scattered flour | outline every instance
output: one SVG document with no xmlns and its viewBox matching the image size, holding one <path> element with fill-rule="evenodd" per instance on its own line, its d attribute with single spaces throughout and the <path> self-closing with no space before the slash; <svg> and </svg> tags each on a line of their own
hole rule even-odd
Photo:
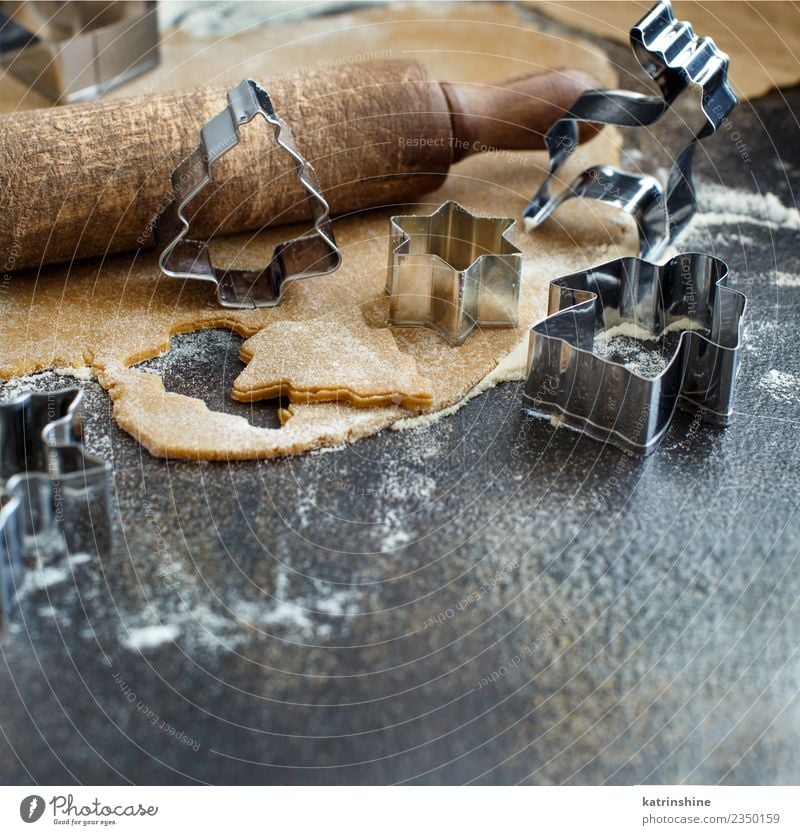
<svg viewBox="0 0 800 835">
<path fill-rule="evenodd" d="M 63 367 L 57 367 L 53 369 L 53 373 L 65 377 L 71 377 L 80 380 L 87 381 L 93 379 L 94 375 L 93 371 L 89 366 L 73 367 L 65 366 Z"/>
<path fill-rule="evenodd" d="M 795 288 L 800 288 L 800 275 L 796 275 L 783 272 L 774 272 L 775 284 L 780 287 Z"/>
<path fill-rule="evenodd" d="M 41 566 L 41 565 L 30 571 L 26 577 L 31 579 L 33 587 L 38 590 L 44 589 L 65 582 L 71 575 L 70 570 L 64 566 Z"/>
<path fill-rule="evenodd" d="M 40 591 L 65 582 L 72 577 L 74 567 L 93 560 L 92 555 L 82 552 L 72 555 L 64 560 L 51 564 L 44 564 L 41 559 L 37 560 L 35 565 L 25 572 L 23 580 L 17 591 L 17 598 L 21 599 L 34 591 Z"/>
<path fill-rule="evenodd" d="M 403 529 L 398 529 L 389 533 L 383 537 L 381 547 L 383 553 L 390 553 L 408 543 L 411 539 L 410 533 Z"/>
<path fill-rule="evenodd" d="M 614 335 L 600 332 L 595 339 L 593 349 L 594 353 L 611 361 L 621 364 L 629 370 L 643 377 L 655 377 L 664 371 L 671 357 L 664 354 L 655 346 L 652 338 L 645 343 L 639 339 L 620 334 Z"/>
<path fill-rule="evenodd" d="M 278 626 L 286 640 L 312 643 L 328 639 L 336 631 L 341 632 L 343 623 L 347 618 L 364 613 L 362 591 L 357 588 L 332 587 L 330 583 L 315 580 L 311 581 L 311 591 L 301 596 L 291 596 L 290 571 L 281 564 L 276 571 L 274 590 L 271 596 L 265 593 L 262 599 L 235 598 L 227 601 L 216 596 L 216 607 L 208 599 L 208 588 L 202 579 L 181 570 L 171 573 L 170 578 L 176 589 L 175 606 L 159 606 L 157 614 L 152 608 L 123 616 L 128 630 L 121 629 L 120 640 L 131 649 L 148 650 L 175 639 L 189 652 L 229 650 L 245 642 L 253 631 L 269 631 Z M 333 624 L 313 616 L 320 615 L 333 619 Z"/>
<path fill-rule="evenodd" d="M 800 378 L 788 372 L 784 372 L 776 369 L 771 369 L 767 374 L 762 377 L 759 383 L 760 387 L 768 391 L 774 398 L 783 402 L 795 404 L 800 400 Z"/>
<path fill-rule="evenodd" d="M 138 651 L 154 648 L 166 643 L 174 641 L 181 632 L 176 624 L 160 624 L 129 629 L 123 643 L 129 648 Z"/>
<path fill-rule="evenodd" d="M 360 595 L 352 590 L 348 589 L 344 589 L 322 596 L 315 602 L 316 611 L 334 617 L 344 617 L 350 615 L 361 613 L 360 600 Z"/>
<path fill-rule="evenodd" d="M 775 230 L 780 229 L 800 230 L 800 213 L 797 208 L 785 206 L 776 195 L 729 188 L 719 184 L 704 183 L 698 188 L 699 208 L 691 223 L 702 226 L 751 224 Z"/>
<path fill-rule="evenodd" d="M 261 614 L 260 623 L 265 626 L 275 624 L 291 628 L 296 635 L 298 633 L 304 637 L 313 634 L 314 628 L 314 622 L 306 611 L 295 603 L 278 600 Z M 246 623 L 255 623 L 248 614 L 242 618 Z M 240 617 L 244 614 L 240 609 Z"/>
<path fill-rule="evenodd" d="M 289 591 L 290 584 L 288 571 L 283 565 L 277 569 L 274 598 L 268 604 L 254 603 L 240 603 L 231 610 L 238 621 L 255 627 L 279 624 L 288 628 L 292 637 L 300 639 L 310 639 L 319 638 L 319 626 L 310 615 L 318 613 L 335 618 L 344 618 L 362 613 L 361 594 L 358 589 L 343 588 L 331 591 L 330 584 L 316 580 L 312 581 L 313 594 L 291 598 Z M 329 624 L 320 624 L 327 635 L 330 631 Z"/>
<path fill-rule="evenodd" d="M 309 480 L 301 484 L 297 484 L 297 495 L 294 504 L 294 510 L 297 515 L 297 529 L 302 530 L 308 528 L 314 520 L 318 518 L 320 514 L 315 482 Z"/>
<path fill-rule="evenodd" d="M 94 379 L 90 368 L 85 366 L 78 368 L 66 367 L 37 372 L 0 381 L 0 402 L 10 401 L 33 391 L 52 391 L 69 387 L 78 387 L 82 394 L 80 409 L 83 420 L 83 442 L 88 452 L 109 461 L 113 460 L 113 448 L 111 434 L 111 405 L 107 394 Z"/>
<path fill-rule="evenodd" d="M 0 400 L 4 401 L 16 398 L 33 391 L 46 391 L 75 385 L 70 380 L 87 382 L 95 379 L 91 367 L 85 366 L 74 368 L 65 366 L 27 374 L 0 381 Z"/>
<path fill-rule="evenodd" d="M 623 322 L 598 333 L 594 340 L 593 349 L 596 354 L 623 365 L 628 369 L 644 377 L 655 377 L 664 371 L 674 355 L 674 351 L 677 346 L 677 340 L 664 341 L 664 336 L 689 330 L 702 330 L 701 324 L 687 318 L 681 318 L 669 324 L 658 334 L 654 334 L 633 322 Z"/>
<path fill-rule="evenodd" d="M 379 533 L 381 534 L 381 551 L 384 553 L 390 553 L 407 544 L 411 540 L 411 536 L 405 528 L 402 519 L 396 509 L 392 508 L 386 508 L 383 517 Z"/>
</svg>

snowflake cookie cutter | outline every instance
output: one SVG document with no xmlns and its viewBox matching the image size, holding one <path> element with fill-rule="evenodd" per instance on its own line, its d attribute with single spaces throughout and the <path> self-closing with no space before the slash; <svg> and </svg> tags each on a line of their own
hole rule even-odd
<svg viewBox="0 0 800 835">
<path fill-rule="evenodd" d="M 447 201 L 430 216 L 418 215 L 395 216 L 390 219 L 390 249 L 386 291 L 389 295 L 389 324 L 396 327 L 425 327 L 433 330 L 452 345 L 460 345 L 477 328 L 505 328 L 518 326 L 522 254 L 513 241 L 515 222 L 513 218 L 483 217 L 474 215 L 455 201 Z"/>
</svg>

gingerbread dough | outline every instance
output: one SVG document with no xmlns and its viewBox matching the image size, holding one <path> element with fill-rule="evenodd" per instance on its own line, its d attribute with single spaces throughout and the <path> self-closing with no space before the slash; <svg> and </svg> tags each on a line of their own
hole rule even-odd
<svg viewBox="0 0 800 835">
<path fill-rule="evenodd" d="M 155 455 L 215 459 L 268 458 L 349 442 L 414 416 L 399 406 L 357 408 L 341 403 L 298 403 L 285 413 L 282 429 L 260 429 L 235 416 L 210 411 L 201 400 L 166 392 L 159 377 L 130 366 L 168 349 L 172 334 L 205 328 L 226 327 L 249 339 L 265 327 L 253 350 L 254 367 L 241 375 L 250 399 L 276 382 L 275 366 L 262 372 L 260 355 L 269 356 L 270 328 L 297 322 L 295 355 L 279 370 L 281 380 L 297 381 L 298 389 L 321 387 L 304 376 L 303 353 L 315 352 L 324 363 L 341 362 L 335 378 L 325 375 L 338 391 L 365 372 L 362 364 L 320 338 L 319 321 L 330 316 L 342 317 L 352 334 L 367 326 L 392 338 L 399 352 L 394 354 L 395 376 L 413 369 L 427 383 L 402 385 L 406 394 L 430 393 L 429 415 L 458 405 L 526 336 L 529 326 L 546 313 L 547 286 L 551 278 L 637 250 L 636 232 L 630 220 L 584 200 L 565 206 L 534 236 L 519 230 L 516 238 L 524 259 L 519 328 L 480 330 L 455 349 L 427 329 L 386 330 L 385 282 L 390 214 L 429 213 L 450 198 L 476 213 L 517 218 L 544 175 L 544 153 L 497 153 L 467 158 L 453 168 L 445 186 L 422 202 L 335 220 L 335 232 L 343 254 L 343 267 L 332 275 L 294 282 L 280 306 L 272 309 L 230 310 L 219 308 L 207 283 L 169 279 L 160 274 L 154 253 L 130 254 L 49 268 L 37 274 L 12 273 L 0 296 L 5 338 L 0 343 L 0 378 L 56 366 L 90 366 L 113 400 L 115 420 Z M 254 76 L 268 78 L 272 62 L 267 51 L 303 41 L 304 25 L 311 27 L 309 54 L 324 44 L 328 55 L 352 56 L 359 37 L 397 54 L 425 58 L 444 80 L 471 80 L 478 71 L 489 81 L 550 65 L 585 66 L 613 84 L 608 63 L 591 44 L 540 35 L 521 22 L 516 11 L 504 6 L 449 6 L 445 8 L 381 9 L 338 17 L 258 30 L 262 67 L 248 66 Z M 285 228 L 215 240 L 211 246 L 217 263 L 256 268 L 266 263 L 276 243 L 290 238 L 294 230 Z M 567 177 L 597 160 L 612 162 L 618 154 L 619 134 L 608 129 L 576 154 Z M 185 86 L 216 80 L 215 50 L 205 52 L 208 75 L 185 78 Z M 501 39 L 503 59 L 486 53 L 487 24 Z M 384 367 L 366 383 L 386 390 Z M 174 82 L 175 70 L 164 63 L 165 81 Z M 340 32 L 324 37 L 323 27 L 342 27 Z"/>
</svg>

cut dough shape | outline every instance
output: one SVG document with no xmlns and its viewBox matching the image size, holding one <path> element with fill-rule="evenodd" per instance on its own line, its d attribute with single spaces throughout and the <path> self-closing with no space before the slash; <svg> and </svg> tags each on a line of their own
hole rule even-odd
<svg viewBox="0 0 800 835">
<path fill-rule="evenodd" d="M 234 382 L 232 395 L 235 400 L 249 402 L 286 395 L 294 403 L 347 402 L 359 408 L 398 405 L 410 410 L 418 410 L 430 406 L 433 400 L 430 383 L 421 376 L 412 355 L 401 353 L 389 328 L 369 328 L 357 310 L 348 316 L 326 317 L 309 321 L 284 321 L 268 325 L 244 343 L 239 356 L 249 365 Z"/>
</svg>

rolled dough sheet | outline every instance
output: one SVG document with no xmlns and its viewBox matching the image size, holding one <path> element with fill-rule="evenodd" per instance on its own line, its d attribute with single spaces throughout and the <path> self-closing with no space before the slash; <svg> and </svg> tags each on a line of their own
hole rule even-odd
<svg viewBox="0 0 800 835">
<path fill-rule="evenodd" d="M 689 21 L 698 35 L 711 38 L 730 58 L 730 78 L 740 98 L 756 98 L 776 88 L 792 86 L 800 82 L 800 63 L 797 58 L 800 47 L 800 8 L 792 2 L 697 2 L 693 0 L 677 0 L 673 5 L 677 18 Z M 649 0 L 598 0 L 591 2 L 529 0 L 528 4 L 566 25 L 628 44 L 630 29 L 654 3 Z"/>
<path fill-rule="evenodd" d="M 168 349 L 170 335 L 205 328 L 229 328 L 248 339 L 266 326 L 286 322 L 310 323 L 333 315 L 348 318 L 354 327 L 386 328 L 384 295 L 390 214 L 429 213 L 449 198 L 478 213 L 517 218 L 543 177 L 544 153 L 496 153 L 470 157 L 454 167 L 444 186 L 417 205 L 373 211 L 335 221 L 335 232 L 344 256 L 343 266 L 333 275 L 294 282 L 277 308 L 246 311 L 220 309 L 207 284 L 163 278 L 152 253 L 122 255 L 45 269 L 36 275 L 12 273 L 0 296 L 5 332 L 0 348 L 0 378 L 58 366 L 90 366 L 113 399 L 115 420 L 155 455 L 213 459 L 267 458 L 347 443 L 414 416 L 400 407 L 357 408 L 341 403 L 294 404 L 281 429 L 254 428 L 241 418 L 208 410 L 201 400 L 165 391 L 160 378 L 131 366 Z M 496 80 L 548 66 L 571 65 L 592 69 L 609 84 L 614 78 L 607 60 L 590 44 L 536 33 L 506 6 L 466 6 L 388 8 L 259 30 L 255 57 L 240 47 L 249 73 L 265 79 L 275 70 L 269 51 L 300 43 L 300 66 L 324 47 L 325 60 L 370 59 L 362 47 L 427 60 L 443 78 Z M 397 347 L 429 385 L 431 402 L 424 419 L 460 403 L 526 337 L 529 326 L 546 313 L 547 285 L 553 277 L 637 250 L 636 233 L 628 217 L 614 214 L 589 201 L 573 201 L 533 236 L 520 229 L 516 237 L 524 258 L 519 328 L 476 331 L 461 347 L 452 348 L 429 329 L 391 329 Z M 211 247 L 218 262 L 253 268 L 266 264 L 275 244 L 294 233 L 284 228 L 215 240 Z M 620 135 L 608 129 L 579 152 L 566 175 L 568 179 L 591 162 L 616 159 Z M 255 369 L 248 375 L 253 391 L 270 382 Z M 487 30 L 497 34 L 498 50 L 486 51 Z M 163 83 L 180 71 L 165 65 L 161 70 Z M 216 51 L 209 49 L 207 71 L 213 74 Z M 213 79 L 194 75 L 184 86 Z M 318 352 L 319 342 L 311 327 L 308 334 Z M 303 350 L 299 345 L 296 362 L 301 363 Z"/>
<path fill-rule="evenodd" d="M 126 255 L 45 270 L 37 277 L 16 273 L 0 300 L 6 331 L 0 350 L 0 377 L 7 377 L 56 366 L 91 366 L 113 399 L 115 420 L 154 454 L 175 457 L 238 459 L 280 456 L 328 445 L 339 445 L 376 432 L 411 414 L 397 407 L 359 409 L 340 404 L 297 404 L 281 429 L 252 428 L 241 418 L 208 410 L 201 400 L 165 391 L 159 377 L 129 366 L 168 349 L 170 335 L 204 328 L 227 327 L 248 338 L 266 326 L 288 321 L 313 323 L 333 315 L 379 328 L 386 327 L 385 283 L 390 210 L 378 210 L 337 221 L 336 234 L 344 255 L 343 266 L 334 274 L 292 283 L 281 305 L 273 309 L 229 310 L 219 308 L 206 283 L 178 281 L 161 276 L 153 253 Z M 426 411 L 437 412 L 459 402 L 524 338 L 530 325 L 546 314 L 547 287 L 551 278 L 637 250 L 636 234 L 627 216 L 615 214 L 590 201 L 573 201 L 533 236 L 519 229 L 516 240 L 524 255 L 519 328 L 478 330 L 462 345 L 454 349 L 428 329 L 398 329 L 390 331 L 400 351 L 414 359 L 419 374 L 429 382 L 433 401 Z M 543 176 L 541 155 L 525 155 L 523 160 L 500 153 L 467 159 L 456 166 L 444 186 L 420 205 L 402 209 L 430 214 L 441 202 L 452 198 L 474 211 L 517 217 Z M 218 262 L 253 267 L 264 262 L 288 230 L 280 228 L 252 236 L 234 236 L 213 241 Z M 618 149 L 618 134 L 608 130 L 587 145 L 573 163 L 575 172 L 597 154 L 611 160 Z M 308 330 L 308 351 L 320 350 L 316 325 Z M 304 360 L 303 345 L 295 346 L 299 374 Z M 345 366 L 349 357 L 338 354 L 335 343 L 329 348 Z M 254 372 L 250 385 L 258 390 L 260 381 Z"/>
</svg>

